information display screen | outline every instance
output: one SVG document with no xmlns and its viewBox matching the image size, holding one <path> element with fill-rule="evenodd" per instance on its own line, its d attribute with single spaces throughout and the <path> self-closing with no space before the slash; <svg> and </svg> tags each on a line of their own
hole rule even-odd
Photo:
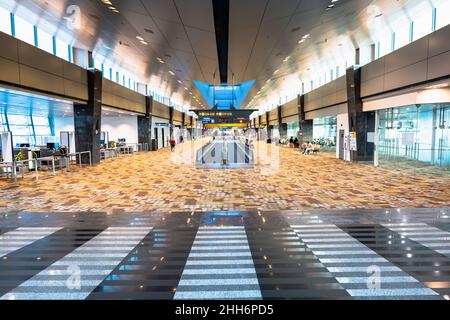
<svg viewBox="0 0 450 320">
<path fill-rule="evenodd" d="M 233 123 L 238 124 L 247 124 L 250 120 L 250 116 L 255 110 L 230 110 L 226 111 L 216 110 L 199 110 L 192 112 L 196 112 L 199 118 L 199 121 L 205 124 L 229 124 Z"/>
</svg>

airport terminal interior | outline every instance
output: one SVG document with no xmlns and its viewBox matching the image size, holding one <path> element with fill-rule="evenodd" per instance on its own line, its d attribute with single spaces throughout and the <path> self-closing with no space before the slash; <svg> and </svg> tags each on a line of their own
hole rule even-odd
<svg viewBox="0 0 450 320">
<path fill-rule="evenodd" d="M 53 0 L 0 0 L 0 300 L 450 300 L 450 0 Z"/>
</svg>

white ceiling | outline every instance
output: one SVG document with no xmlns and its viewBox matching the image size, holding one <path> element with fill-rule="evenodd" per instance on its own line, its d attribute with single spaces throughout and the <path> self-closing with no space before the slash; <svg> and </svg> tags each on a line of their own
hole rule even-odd
<svg viewBox="0 0 450 320">
<path fill-rule="evenodd" d="M 200 97 L 199 93 L 193 86 L 193 80 L 212 82 L 214 73 L 218 71 L 218 63 L 212 5 L 212 0 L 110 0 L 120 13 L 114 13 L 99 0 L 18 0 L 13 2 L 21 5 L 16 10 L 27 8 L 36 14 L 36 23 L 47 21 L 77 38 L 76 46 L 82 46 L 120 62 L 124 68 L 144 79 L 174 100 L 199 108 L 189 91 Z M 234 78 L 235 83 L 255 79 L 256 83 L 250 95 L 250 100 L 264 87 L 259 100 L 264 100 L 266 94 L 281 89 L 287 77 L 299 77 L 323 59 L 344 42 L 352 48 L 370 44 L 373 40 L 366 23 L 371 11 L 366 10 L 371 5 L 376 5 L 385 17 L 393 17 L 396 12 L 401 12 L 423 0 L 339 0 L 333 10 L 325 10 L 332 0 L 230 0 L 229 81 Z M 67 29 L 64 18 L 66 8 L 70 3 L 81 6 L 82 18 L 81 28 L 75 31 Z M 298 41 L 307 33 L 312 36 L 300 46 Z M 149 45 L 142 45 L 136 36 L 142 36 Z M 274 78 L 268 87 L 264 85 L 269 78 Z M 167 63 L 162 64 L 157 61 L 158 56 Z M 288 62 L 282 61 L 290 55 Z M 175 77 L 168 72 L 173 70 Z"/>
</svg>

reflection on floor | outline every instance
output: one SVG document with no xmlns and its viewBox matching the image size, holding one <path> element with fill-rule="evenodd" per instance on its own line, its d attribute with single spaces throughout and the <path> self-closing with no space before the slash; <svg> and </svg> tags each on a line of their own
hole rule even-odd
<svg viewBox="0 0 450 320">
<path fill-rule="evenodd" d="M 77 213 L 73 214 L 39 213 L 4 214 L 0 218 L 0 299 L 183 299 L 450 299 L 450 209 L 422 209 L 392 210 L 362 210 L 283 212 L 148 213 Z"/>
<path fill-rule="evenodd" d="M 14 186 L 8 181 L 0 179 L 0 212 L 31 211 L 73 212 L 78 211 L 112 212 L 179 211 L 201 210 L 206 211 L 229 210 L 282 210 L 364 208 L 393 208 L 450 207 L 450 177 L 423 175 L 412 176 L 399 170 L 392 171 L 363 164 L 353 164 L 334 159 L 332 154 L 302 155 L 294 149 L 271 147 L 276 151 L 267 159 L 262 159 L 266 151 L 259 143 L 255 155 L 258 162 L 254 169 L 219 170 L 195 169 L 195 165 L 172 161 L 177 154 L 167 150 L 124 157 L 103 163 L 93 168 L 74 169 L 72 173 L 63 173 L 51 178 L 43 178 L 37 183 L 30 177 L 19 181 L 19 186 Z M 178 147 L 180 152 L 190 144 Z"/>
</svg>

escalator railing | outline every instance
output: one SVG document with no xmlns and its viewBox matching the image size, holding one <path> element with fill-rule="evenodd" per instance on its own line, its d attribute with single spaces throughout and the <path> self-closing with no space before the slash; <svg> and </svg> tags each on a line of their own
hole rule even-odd
<svg viewBox="0 0 450 320">
<path fill-rule="evenodd" d="M 217 139 L 204 146 L 197 152 L 196 163 L 197 167 L 212 168 L 237 168 L 254 167 L 254 160 L 253 149 L 240 140 Z"/>
</svg>

